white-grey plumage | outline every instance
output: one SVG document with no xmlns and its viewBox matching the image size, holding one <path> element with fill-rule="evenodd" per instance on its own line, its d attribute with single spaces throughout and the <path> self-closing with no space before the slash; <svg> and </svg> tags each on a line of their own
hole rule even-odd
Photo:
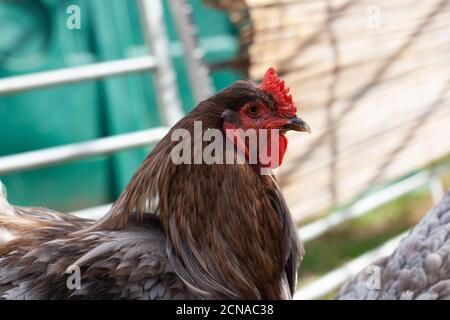
<svg viewBox="0 0 450 320">
<path fill-rule="evenodd" d="M 410 233 L 401 242 L 392 255 L 377 261 L 372 265 L 380 267 L 380 288 L 374 288 L 373 283 L 374 272 L 366 272 L 365 270 L 343 285 L 336 299 L 424 299 L 430 300 L 450 299 L 450 191 L 438 205 L 434 207 Z"/>
</svg>

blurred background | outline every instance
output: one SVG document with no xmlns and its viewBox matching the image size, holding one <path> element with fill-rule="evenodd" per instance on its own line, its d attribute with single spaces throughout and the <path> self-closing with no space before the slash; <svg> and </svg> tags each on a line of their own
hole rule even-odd
<svg viewBox="0 0 450 320">
<path fill-rule="evenodd" d="M 190 110 L 197 102 L 241 78 L 260 79 L 269 66 L 273 66 L 290 87 L 302 116 L 312 127 L 313 135 L 292 135 L 285 162 L 276 174 L 305 242 L 306 254 L 301 269 L 299 298 L 327 298 L 350 275 L 393 248 L 402 234 L 416 224 L 450 186 L 450 0 L 409 1 L 300 0 L 70 0 L 2 0 L 0 5 L 0 178 L 7 188 L 11 203 L 27 206 L 42 206 L 89 216 L 101 214 L 120 193 L 146 154 L 178 116 Z"/>
</svg>

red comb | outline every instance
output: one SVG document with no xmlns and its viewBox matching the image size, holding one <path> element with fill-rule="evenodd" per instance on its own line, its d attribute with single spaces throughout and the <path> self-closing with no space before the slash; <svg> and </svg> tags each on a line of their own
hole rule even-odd
<svg viewBox="0 0 450 320">
<path fill-rule="evenodd" d="M 265 74 L 261 83 L 259 86 L 261 89 L 271 94 L 278 106 L 278 110 L 284 113 L 296 113 L 297 111 L 295 104 L 293 102 L 292 95 L 289 94 L 289 88 L 285 86 L 285 82 L 278 77 L 274 68 L 270 67 Z"/>
</svg>

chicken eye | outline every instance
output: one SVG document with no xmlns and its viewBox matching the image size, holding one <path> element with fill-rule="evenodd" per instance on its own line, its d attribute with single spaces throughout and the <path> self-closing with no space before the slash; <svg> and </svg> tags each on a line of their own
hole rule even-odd
<svg viewBox="0 0 450 320">
<path fill-rule="evenodd" d="M 250 106 L 247 111 L 248 115 L 252 117 L 256 117 L 260 115 L 261 111 L 261 108 L 257 105 L 252 105 L 254 106 Z"/>
</svg>

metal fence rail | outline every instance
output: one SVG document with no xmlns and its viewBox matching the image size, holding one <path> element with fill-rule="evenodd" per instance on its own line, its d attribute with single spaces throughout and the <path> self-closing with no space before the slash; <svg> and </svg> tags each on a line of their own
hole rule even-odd
<svg viewBox="0 0 450 320">
<path fill-rule="evenodd" d="M 176 78 L 168 50 L 168 40 L 164 22 L 161 0 L 141 0 L 143 25 L 148 45 L 153 53 L 153 55 L 90 64 L 81 66 L 71 67 L 0 79 L 0 95 L 6 95 L 34 89 L 103 78 L 116 75 L 120 75 L 148 70 L 156 73 L 156 79 L 159 111 L 165 125 L 172 125 L 182 116 L 182 112 L 176 84 Z M 0 174 L 46 166 L 93 156 L 106 154 L 125 149 L 147 145 L 158 141 L 167 132 L 167 128 L 156 128 L 138 132 L 130 133 L 78 143 L 71 144 L 34 151 L 0 157 Z"/>
<path fill-rule="evenodd" d="M 212 95 L 214 91 L 211 81 L 208 75 L 209 71 L 206 65 L 202 62 L 203 52 L 197 42 L 196 32 L 196 27 L 192 20 L 192 7 L 188 0 L 169 0 L 169 4 L 174 18 L 174 23 L 184 48 L 184 59 L 186 63 L 190 84 L 195 102 L 198 103 Z"/>
<path fill-rule="evenodd" d="M 163 6 L 161 0 L 140 0 L 140 2 L 144 32 L 149 48 L 154 55 L 157 63 L 157 68 L 155 68 L 156 92 L 160 114 L 165 125 L 171 126 L 175 124 L 183 115 L 176 82 L 176 76 L 169 53 L 169 42 L 165 25 L 163 13 Z"/>
<path fill-rule="evenodd" d="M 7 156 L 0 157 L 0 174 L 3 174 L 53 165 L 70 161 L 83 159 L 89 157 L 108 154 L 119 151 L 132 148 L 140 147 L 156 143 L 168 132 L 168 128 L 162 127 L 122 134 L 80 143 L 67 144 L 62 146 L 54 147 Z"/>
<path fill-rule="evenodd" d="M 374 209 L 395 199 L 407 193 L 424 186 L 429 186 L 432 195 L 436 195 L 434 201 L 437 203 L 443 195 L 442 186 L 439 182 L 437 177 L 450 170 L 450 162 L 432 169 L 420 172 L 386 187 L 359 200 L 349 207 L 344 209 L 335 211 L 323 218 L 313 222 L 301 228 L 299 235 L 305 241 L 311 241 L 335 227 L 348 221 L 363 215 Z"/>
<path fill-rule="evenodd" d="M 111 76 L 150 70 L 156 68 L 156 61 L 152 55 L 138 57 L 91 64 L 41 72 L 24 75 L 8 77 L 0 79 L 0 95 L 11 94 L 34 89 L 84 81 L 99 79 Z"/>
</svg>

